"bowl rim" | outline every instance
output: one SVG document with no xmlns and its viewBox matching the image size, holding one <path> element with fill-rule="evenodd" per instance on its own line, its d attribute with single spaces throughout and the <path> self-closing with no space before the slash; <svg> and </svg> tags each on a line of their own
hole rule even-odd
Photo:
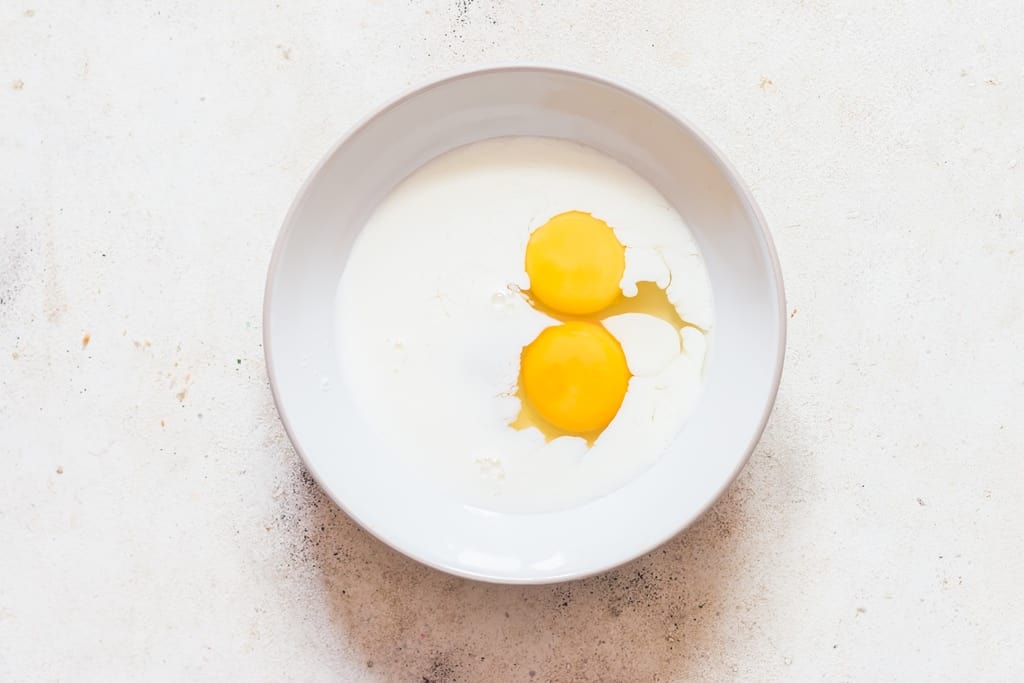
<svg viewBox="0 0 1024 683">
<path fill-rule="evenodd" d="M 586 578 L 617 568 L 652 552 L 683 532 L 715 505 L 747 464 L 762 436 L 777 400 L 785 358 L 788 318 L 785 291 L 778 254 L 766 221 L 746 183 L 726 156 L 691 122 L 654 97 L 644 94 L 632 86 L 578 68 L 537 63 L 507 63 L 461 69 L 414 86 L 373 108 L 353 125 L 329 147 L 305 178 L 291 203 L 278 232 L 267 269 L 262 314 L 264 359 L 274 405 L 291 444 L 318 486 L 334 504 L 360 527 L 390 548 L 428 567 L 463 578 L 494 583 L 523 585 L 556 583 Z M 682 520 L 672 533 L 645 548 L 634 550 L 615 561 L 583 571 L 540 577 L 523 577 L 493 576 L 438 562 L 396 545 L 365 523 L 327 487 L 313 462 L 304 452 L 282 403 L 272 351 L 271 316 L 272 291 L 283 247 L 294 230 L 294 217 L 316 179 L 332 157 L 353 137 L 378 117 L 423 93 L 445 84 L 468 78 L 510 72 L 544 73 L 587 80 L 611 88 L 636 99 L 689 132 L 708 154 L 713 163 L 719 167 L 753 220 L 769 261 L 778 307 L 776 312 L 778 324 L 777 349 L 770 391 L 757 427 L 736 466 L 707 503 L 687 519 Z"/>
</svg>

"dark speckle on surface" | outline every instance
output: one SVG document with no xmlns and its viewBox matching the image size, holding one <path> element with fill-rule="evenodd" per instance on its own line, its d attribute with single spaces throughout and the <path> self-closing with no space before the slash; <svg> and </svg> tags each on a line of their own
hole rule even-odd
<svg viewBox="0 0 1024 683">
<path fill-rule="evenodd" d="M 459 680 L 456 676 L 457 665 L 443 653 L 435 653 L 430 663 L 427 673 L 423 676 L 423 680 L 433 683 L 447 683 Z"/>
<path fill-rule="evenodd" d="M 291 555 L 283 569 L 291 576 L 318 576 L 324 587 L 332 619 L 381 679 L 444 682 L 493 680 L 494 671 L 506 671 L 505 680 L 658 680 L 670 671 L 685 677 L 692 650 L 709 641 L 722 613 L 718 586 L 730 579 L 726 567 L 735 547 L 721 529 L 744 529 L 741 489 L 733 488 L 703 519 L 657 552 L 610 572 L 571 583 L 546 586 L 508 586 L 484 584 L 453 577 L 421 566 L 377 541 L 337 509 L 295 458 L 292 479 L 272 495 L 281 507 L 278 515 L 264 524 L 290 540 Z M 556 633 L 560 644 L 554 651 L 549 644 Z M 505 646 L 510 638 L 519 644 L 514 651 Z M 568 619 L 579 627 L 561 630 Z"/>
<path fill-rule="evenodd" d="M 317 489 L 316 481 L 310 473 L 303 466 L 300 471 L 300 476 L 302 483 L 307 490 L 308 491 L 313 491 Z"/>
<path fill-rule="evenodd" d="M 468 19 L 468 13 L 475 0 L 456 0 L 455 4 L 457 21 L 463 24 L 467 23 Z"/>
</svg>

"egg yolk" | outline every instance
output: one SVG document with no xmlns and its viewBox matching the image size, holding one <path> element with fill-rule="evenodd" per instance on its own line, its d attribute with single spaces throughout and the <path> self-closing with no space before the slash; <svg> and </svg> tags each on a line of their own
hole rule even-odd
<svg viewBox="0 0 1024 683">
<path fill-rule="evenodd" d="M 580 434 L 600 430 L 606 427 L 617 413 L 625 396 L 630 377 L 624 353 L 617 340 L 601 325 L 582 321 L 572 321 L 547 328 L 523 350 L 521 358 L 520 387 L 526 398 L 545 421 L 566 432 Z"/>
<path fill-rule="evenodd" d="M 599 311 L 613 303 L 621 295 L 620 282 L 625 269 L 625 249 L 607 223 L 587 213 L 571 210 L 553 217 L 531 234 L 526 248 L 525 265 L 530 281 L 530 292 L 542 303 L 558 312 L 573 315 L 583 315 Z"/>
</svg>

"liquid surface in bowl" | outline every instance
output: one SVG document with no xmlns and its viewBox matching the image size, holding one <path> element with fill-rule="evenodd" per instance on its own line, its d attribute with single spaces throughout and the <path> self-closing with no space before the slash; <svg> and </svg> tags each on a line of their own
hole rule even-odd
<svg viewBox="0 0 1024 683">
<path fill-rule="evenodd" d="M 408 465 L 422 472 L 425 485 L 440 486 L 470 505 L 502 511 L 535 512 L 567 508 L 613 491 L 654 463 L 683 425 L 698 394 L 713 321 L 710 284 L 699 252 L 680 216 L 654 188 L 626 166 L 590 148 L 558 139 L 500 138 L 459 148 L 425 165 L 396 187 L 370 217 L 356 242 L 338 287 L 337 330 L 341 369 L 363 416 Z"/>
</svg>

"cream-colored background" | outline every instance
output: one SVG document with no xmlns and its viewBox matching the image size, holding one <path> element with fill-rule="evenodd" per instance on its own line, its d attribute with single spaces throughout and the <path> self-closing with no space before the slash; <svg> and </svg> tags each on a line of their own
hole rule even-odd
<svg viewBox="0 0 1024 683">
<path fill-rule="evenodd" d="M 1012 680 L 1024 672 L 1024 419 L 1024 7 L 1018 2 L 499 2 L 495 0 L 303 2 L 56 2 L 2 0 L 0 21 L 0 681 L 279 681 Z M 576 584 L 534 588 L 479 585 L 426 570 L 376 542 L 344 517 L 304 474 L 272 407 L 260 345 L 262 283 L 276 230 L 296 190 L 321 153 L 353 123 L 402 89 L 468 65 L 523 60 L 577 66 L 628 82 L 672 105 L 715 140 L 748 180 L 774 231 L 792 309 L 787 366 L 774 418 L 742 477 L 706 517 L 665 547 L 618 571 Z"/>
</svg>

